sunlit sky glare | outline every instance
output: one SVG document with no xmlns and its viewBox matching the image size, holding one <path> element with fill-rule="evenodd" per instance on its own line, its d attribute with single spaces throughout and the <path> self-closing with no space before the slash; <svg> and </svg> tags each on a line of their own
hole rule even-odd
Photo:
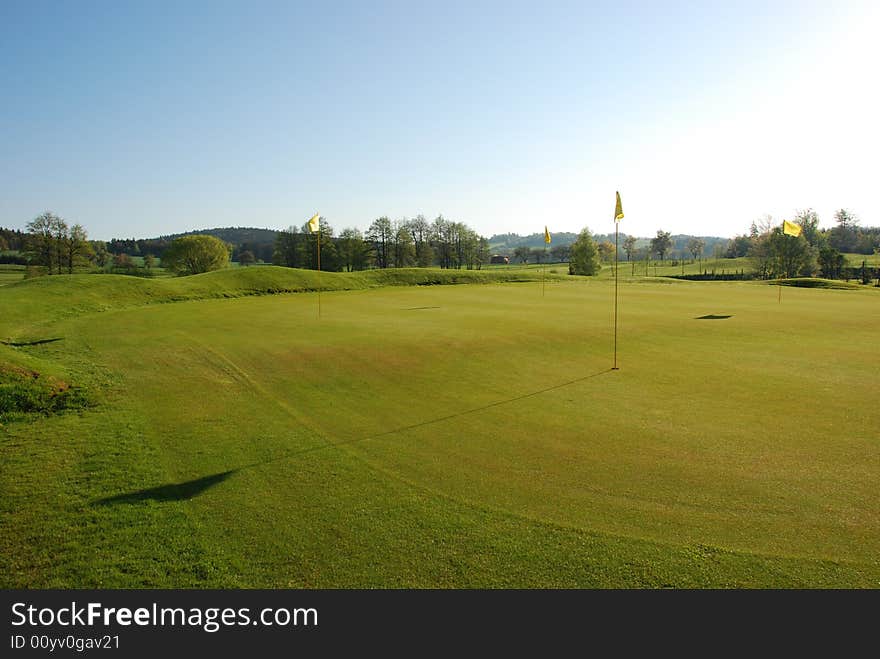
<svg viewBox="0 0 880 659">
<path fill-rule="evenodd" d="M 780 221 L 807 207 L 816 208 L 823 226 L 832 226 L 834 210 L 847 207 L 866 225 L 880 225 L 878 67 L 880 60 L 880 2 L 827 1 L 649 2 L 411 2 L 47 2 L 0 0 L 0 225 L 18 229 L 46 209 L 85 226 L 92 238 L 147 237 L 225 225 L 282 228 L 303 223 L 317 210 L 336 228 L 367 228 L 373 219 L 439 215 L 466 223 L 481 234 L 569 231 L 613 232 L 614 191 L 620 190 L 625 214 L 620 231 L 645 237 L 666 232 L 733 237 L 767 213 Z"/>
</svg>

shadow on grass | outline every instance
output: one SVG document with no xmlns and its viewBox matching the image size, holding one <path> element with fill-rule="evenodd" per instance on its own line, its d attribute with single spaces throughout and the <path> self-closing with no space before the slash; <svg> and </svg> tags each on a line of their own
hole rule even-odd
<svg viewBox="0 0 880 659">
<path fill-rule="evenodd" d="M 23 347 L 39 345 L 56 342 L 63 340 L 63 337 L 54 337 L 56 338 L 41 339 L 29 341 L 0 341 L 2 344 L 16 347 Z"/>
<path fill-rule="evenodd" d="M 352 440 L 336 442 L 332 445 L 337 445 L 351 443 L 373 439 L 409 430 L 426 426 L 483 411 L 499 406 L 517 402 L 532 397 L 569 386 L 608 373 L 612 372 L 612 368 L 548 387 L 491 403 L 459 412 L 400 427 L 373 435 Z"/>
<path fill-rule="evenodd" d="M 430 419 L 409 425 L 401 426 L 379 433 L 334 441 L 324 437 L 324 443 L 313 447 L 288 452 L 274 458 L 241 466 L 239 469 L 246 469 L 293 459 L 306 454 L 337 448 L 342 446 L 356 444 L 403 433 L 407 431 L 440 423 L 500 406 L 513 403 L 576 384 L 614 371 L 610 368 L 544 388 L 516 396 L 496 401 L 485 405 Z"/>
<path fill-rule="evenodd" d="M 93 501 L 92 505 L 101 506 L 121 504 L 133 504 L 148 501 L 167 502 L 188 500 L 200 495 L 217 484 L 221 483 L 239 469 L 235 469 L 180 483 L 170 484 L 104 498 Z"/>
<path fill-rule="evenodd" d="M 273 458 L 243 465 L 231 470 L 176 484 L 171 484 L 95 500 L 91 505 L 98 506 L 124 504 L 133 504 L 145 501 L 155 501 L 162 502 L 188 500 L 200 495 L 212 487 L 224 481 L 233 474 L 239 471 L 295 459 L 300 456 L 404 433 L 410 430 L 424 427 L 484 411 L 495 407 L 513 403 L 589 380 L 614 371 L 610 368 L 537 390 L 443 416 L 404 426 L 400 426 L 380 433 L 335 441 L 322 436 L 324 443 L 312 447 L 288 452 Z"/>
<path fill-rule="evenodd" d="M 694 318 L 702 321 L 703 320 L 710 320 L 727 319 L 732 317 L 732 315 L 710 315 L 712 314 Z"/>
</svg>

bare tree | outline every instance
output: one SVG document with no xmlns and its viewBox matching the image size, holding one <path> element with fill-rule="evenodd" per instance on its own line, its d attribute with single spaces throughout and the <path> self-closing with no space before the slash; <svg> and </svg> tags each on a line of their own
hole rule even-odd
<svg viewBox="0 0 880 659">
<path fill-rule="evenodd" d="M 705 247 L 705 243 L 702 239 L 696 238 L 690 238 L 687 243 L 687 249 L 693 257 L 694 262 L 699 257 L 701 262 L 702 253 Z"/>
<path fill-rule="evenodd" d="M 625 252 L 627 256 L 627 260 L 631 261 L 634 254 L 636 250 L 636 240 L 635 236 L 627 236 L 623 243 L 623 247 Z"/>
</svg>

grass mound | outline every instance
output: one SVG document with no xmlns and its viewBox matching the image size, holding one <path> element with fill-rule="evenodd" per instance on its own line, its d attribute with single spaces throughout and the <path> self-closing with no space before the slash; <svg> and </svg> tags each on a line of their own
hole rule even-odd
<svg viewBox="0 0 880 659">
<path fill-rule="evenodd" d="M 863 287 L 858 284 L 836 280 L 832 280 L 820 278 L 792 278 L 773 281 L 771 284 L 807 288 L 817 288 L 847 290 L 857 290 Z"/>
<path fill-rule="evenodd" d="M 119 275 L 65 275 L 30 279 L 6 285 L 3 291 L 4 306 L 10 310 L 0 322 L 0 338 L 15 342 L 41 340 L 40 329 L 46 321 L 89 313 L 161 303 L 201 299 L 230 298 L 269 294 L 366 289 L 385 286 L 445 285 L 454 284 L 535 281 L 536 274 L 523 272 L 448 270 L 412 268 L 343 273 L 321 272 L 272 266 L 228 269 L 186 277 L 153 280 Z"/>
<path fill-rule="evenodd" d="M 81 409 L 88 404 L 85 394 L 65 381 L 33 371 L 7 364 L 0 364 L 0 424 L 21 419 L 30 415 L 36 414 L 45 416 L 71 409 Z"/>
</svg>

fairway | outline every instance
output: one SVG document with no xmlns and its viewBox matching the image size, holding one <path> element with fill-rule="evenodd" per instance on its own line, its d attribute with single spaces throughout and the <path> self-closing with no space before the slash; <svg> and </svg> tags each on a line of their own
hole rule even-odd
<svg viewBox="0 0 880 659">
<path fill-rule="evenodd" d="M 182 301 L 63 312 L 36 319 L 21 313 L 1 331 L 60 340 L 13 348 L 20 358 L 56 365 L 91 389 L 94 405 L 80 412 L 8 424 L 2 429 L 1 522 L 3 587 L 878 587 L 880 583 L 880 408 L 875 401 L 880 359 L 876 338 L 880 294 L 873 290 L 783 289 L 756 283 L 626 281 L 620 291 L 619 371 L 612 371 L 612 282 L 562 277 L 541 281 L 450 286 L 402 286 L 322 292 L 320 319 L 315 292 Z M 0 298 L 25 291 L 26 282 L 0 288 Z"/>
</svg>

